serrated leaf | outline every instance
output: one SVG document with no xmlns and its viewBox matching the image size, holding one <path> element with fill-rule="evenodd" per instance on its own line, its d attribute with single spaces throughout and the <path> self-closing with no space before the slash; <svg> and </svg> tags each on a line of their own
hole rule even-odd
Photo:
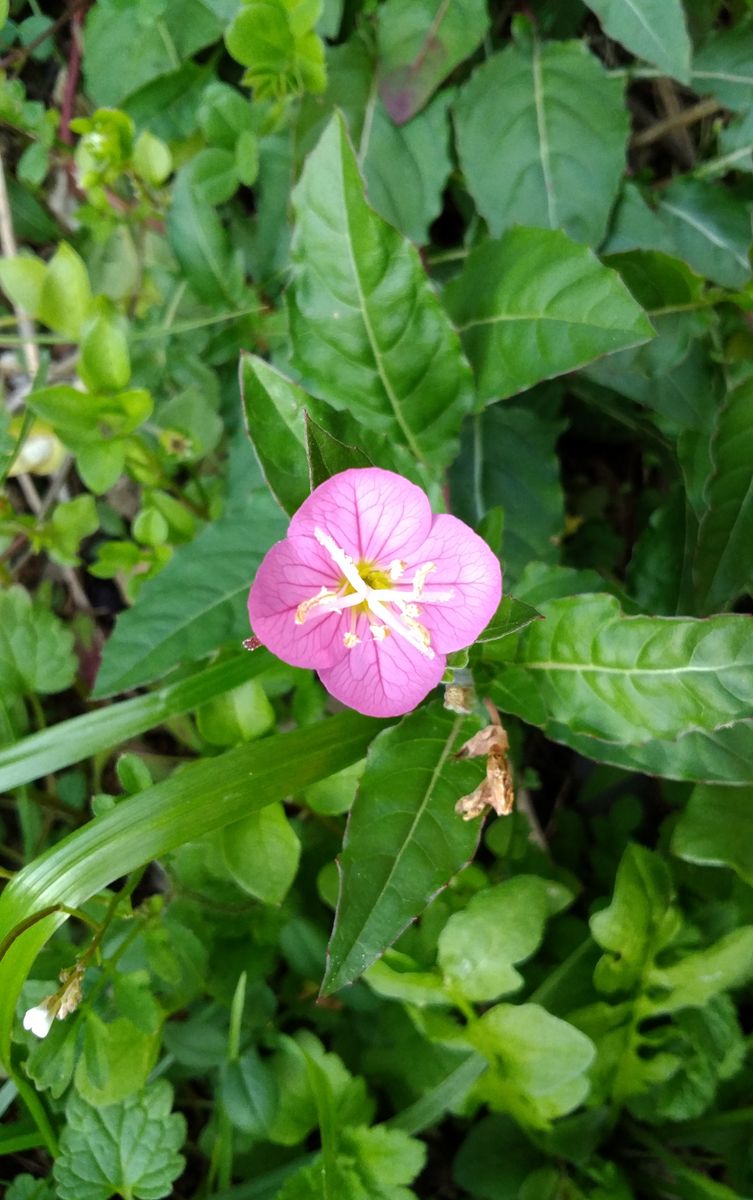
<svg viewBox="0 0 753 1200">
<path fill-rule="evenodd" d="M 700 524 L 694 569 L 702 610 L 711 612 L 730 607 L 740 594 L 753 588 L 753 564 L 750 553 L 753 542 L 753 382 L 749 381 L 732 392 L 719 413 L 711 446 L 713 470 L 705 491 L 707 509 Z"/>
<path fill-rule="evenodd" d="M 712 32 L 704 44 L 694 56 L 692 72 L 692 86 L 700 94 L 712 93 L 724 106 L 733 110 L 744 111 L 749 108 L 753 99 L 753 23 L 749 21 L 738 21 L 733 28 L 719 29 Z"/>
<path fill-rule="evenodd" d="M 436 476 L 454 456 L 461 419 L 473 403 L 471 375 L 456 334 L 434 295 L 415 249 L 367 206 L 358 167 L 341 118 L 337 115 L 328 125 L 315 151 L 310 155 L 294 195 L 297 222 L 293 242 L 294 285 L 289 306 L 295 362 L 312 390 L 337 408 L 349 411 L 376 435 L 409 455 L 430 476 Z"/>
<path fill-rule="evenodd" d="M 701 785 L 694 789 L 673 831 L 671 847 L 673 853 L 684 860 L 704 865 L 729 867 L 753 887 L 753 787 L 732 787 Z"/>
<path fill-rule="evenodd" d="M 177 549 L 171 561 L 157 577 L 146 582 L 134 607 L 120 615 L 115 630 L 105 648 L 94 694 L 100 697 L 154 680 L 180 663 L 195 661 L 225 642 L 249 636 L 245 602 L 255 570 L 271 544 L 285 535 L 285 519 L 265 489 L 254 489 L 247 494 L 244 505 L 206 528 L 193 542 Z"/>
<path fill-rule="evenodd" d="M 518 228 L 507 233 L 498 241 L 485 241 L 471 253 L 459 278 L 447 287 L 444 302 L 459 329 L 475 371 L 480 400 L 489 401 L 508 397 L 541 381 L 568 372 L 605 354 L 644 342 L 654 334 L 650 322 L 616 273 L 601 264 L 589 249 L 575 244 L 560 231 Z"/>
<path fill-rule="evenodd" d="M 157 1200 L 170 1194 L 172 1183 L 183 1170 L 184 1158 L 177 1152 L 186 1137 L 186 1121 L 181 1114 L 171 1113 L 172 1088 L 165 1080 L 159 1080 L 147 1089 L 119 1103 L 101 1107 L 93 1106 L 74 1093 L 66 1106 L 67 1123 L 61 1137 L 60 1154 L 53 1168 L 60 1200 L 106 1200 L 114 1194 L 141 1200 Z"/>
<path fill-rule="evenodd" d="M 480 828 L 462 820 L 453 809 L 459 797 L 474 790 L 482 778 L 482 767 L 474 760 L 454 761 L 451 757 L 477 726 L 436 706 L 418 710 L 378 737 L 373 744 L 350 817 L 340 865 L 341 877 L 337 914 L 329 948 L 323 991 L 326 995 L 353 981 L 385 950 L 473 855 Z"/>
<path fill-rule="evenodd" d="M 706 619 L 624 616 L 615 597 L 598 594 L 558 600 L 540 607 L 546 620 L 532 624 L 519 638 L 490 644 L 485 655 L 498 666 L 491 693 L 497 705 L 533 724 L 547 726 L 551 723 L 567 726 L 574 733 L 634 745 L 657 738 L 670 739 L 695 730 L 711 731 L 749 717 L 753 711 L 753 621 L 749 616 L 723 616 Z"/>
<path fill-rule="evenodd" d="M 379 90 L 387 110 L 394 121 L 404 123 L 417 113 L 446 76 L 482 42 L 489 25 L 489 17 L 485 0 L 460 0 L 449 4 L 439 0 L 413 0 L 407 6 L 403 0 L 388 0 L 378 11 Z"/>
<path fill-rule="evenodd" d="M 454 513 L 474 527 L 490 508 L 500 506 L 505 515 L 501 555 L 506 578 L 518 579 L 530 561 L 555 562 L 559 559 L 559 541 L 565 522 L 564 501 L 556 444 L 565 427 L 565 421 L 538 409 L 529 401 L 530 407 L 496 404 L 466 421 L 461 438 L 461 454 L 449 473 Z"/>
<path fill-rule="evenodd" d="M 584 0 L 597 16 L 607 36 L 619 42 L 634 55 L 656 65 L 668 75 L 686 84 L 690 82 L 690 60 L 692 48 L 681 0 Z"/>
<path fill-rule="evenodd" d="M 23 695 L 31 693 L 52 693 L 64 690 L 71 684 L 76 674 L 77 664 L 73 650 L 74 640 L 72 634 L 55 615 L 41 602 L 34 601 L 23 587 L 17 585 L 0 592 L 0 690 L 7 695 Z"/>
<path fill-rule="evenodd" d="M 476 640 L 478 644 L 495 641 L 509 636 L 520 631 L 533 621 L 542 619 L 542 615 L 533 607 L 515 599 L 511 596 L 504 596 L 500 604 L 497 612 L 489 623 Z"/>
<path fill-rule="evenodd" d="M 603 238 L 624 171 L 629 122 L 623 99 L 623 82 L 609 76 L 583 42 L 540 42 L 534 36 L 527 45 L 512 44 L 480 66 L 462 90 L 455 107 L 459 154 L 468 188 L 495 238 L 517 223 L 564 230 L 575 240 L 598 246 Z"/>
<path fill-rule="evenodd" d="M 346 445 L 323 429 L 306 411 L 305 416 L 305 435 L 310 487 L 312 491 L 331 476 L 348 469 L 372 466 L 371 460 L 360 447 Z"/>
</svg>

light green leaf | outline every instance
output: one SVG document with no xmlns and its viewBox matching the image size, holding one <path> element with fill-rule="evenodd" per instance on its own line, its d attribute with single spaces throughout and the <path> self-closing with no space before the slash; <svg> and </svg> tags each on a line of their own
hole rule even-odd
<svg viewBox="0 0 753 1200">
<path fill-rule="evenodd" d="M 707 508 L 700 525 L 694 570 L 703 610 L 711 612 L 730 607 L 740 594 L 753 588 L 753 565 L 749 551 L 753 543 L 753 382 L 749 381 L 732 392 L 719 413 L 711 446 L 713 470 L 705 492 Z"/>
<path fill-rule="evenodd" d="M 596 246 L 602 241 L 623 174 L 629 123 L 623 99 L 623 81 L 611 78 L 583 42 L 540 42 L 533 36 L 528 45 L 512 44 L 480 66 L 461 91 L 455 110 L 459 155 L 469 190 L 495 238 L 516 224 L 535 225 L 564 231 L 577 241 Z"/>
<path fill-rule="evenodd" d="M 44 1179 L 40 1179 L 28 1174 L 17 1175 L 10 1184 L 6 1194 L 6 1200 L 55 1200 L 52 1185 Z"/>
<path fill-rule="evenodd" d="M 753 23 L 749 20 L 736 22 L 733 28 L 714 30 L 693 58 L 692 79 L 693 89 L 702 94 L 712 93 L 726 107 L 736 111 L 748 111 L 753 100 Z"/>
<path fill-rule="evenodd" d="M 451 469 L 450 482 L 454 513 L 475 527 L 491 507 L 500 506 L 505 514 L 501 554 L 506 579 L 518 579 L 530 561 L 559 561 L 558 541 L 565 527 L 564 498 L 555 444 L 565 428 L 564 421 L 537 408 L 529 399 L 529 408 L 497 403 L 466 421 L 461 440 L 461 455 Z"/>
<path fill-rule="evenodd" d="M 209 206 L 218 206 L 229 200 L 237 190 L 240 182 L 234 152 L 216 147 L 208 147 L 197 154 L 191 164 L 191 185 L 194 195 L 199 203 Z"/>
<path fill-rule="evenodd" d="M 54 693 L 68 688 L 75 677 L 77 665 L 73 649 L 73 635 L 54 614 L 41 602 L 33 601 L 28 592 L 18 584 L 0 592 L 0 691 L 5 694 Z"/>
<path fill-rule="evenodd" d="M 464 908 L 450 916 L 439 937 L 438 961 L 448 987 L 455 989 L 471 1001 L 489 1001 L 518 990 L 523 985 L 523 978 L 513 965 L 531 957 L 541 944 L 547 920 L 571 901 L 571 894 L 560 884 L 530 875 L 519 875 L 476 893 Z"/>
<path fill-rule="evenodd" d="M 222 835 L 222 847 L 224 860 L 233 878 L 244 891 L 269 905 L 278 905 L 282 903 L 296 876 L 301 852 L 300 842 L 288 819 L 282 804 L 272 804 L 225 828 Z"/>
<path fill-rule="evenodd" d="M 379 86 L 382 99 L 392 119 L 401 124 L 409 120 L 423 107 L 436 88 L 456 66 L 479 46 L 489 28 L 489 17 L 485 0 L 458 0 L 454 3 L 446 3 L 442 0 L 412 0 L 407 6 L 404 0 L 388 0 L 378 10 L 378 27 Z"/>
<path fill-rule="evenodd" d="M 159 1049 L 159 1037 L 155 1033 L 148 1033 L 136 1027 L 131 1020 L 121 1016 L 107 1024 L 93 1012 L 89 1012 L 86 1019 L 83 1052 L 78 1061 L 74 1077 L 76 1090 L 89 1104 L 97 1108 L 116 1103 L 138 1091 L 145 1085 L 149 1073 L 154 1065 Z"/>
<path fill-rule="evenodd" d="M 444 293 L 448 310 L 459 328 L 476 374 L 480 400 L 494 401 L 530 388 L 534 384 L 580 367 L 600 356 L 649 340 L 653 333 L 652 326 L 617 274 L 602 265 L 588 248 L 573 243 L 561 231 L 519 228 L 507 232 L 501 240 L 484 242 L 471 253 L 459 278 L 450 284 Z"/>
<path fill-rule="evenodd" d="M 657 66 L 668 75 L 687 85 L 690 81 L 690 60 L 692 48 L 681 0 L 584 0 L 597 16 L 607 36 L 619 42 L 631 53 Z"/>
<path fill-rule="evenodd" d="M 308 0 L 245 0 L 225 34 L 225 40 L 229 53 L 247 69 L 244 80 L 254 91 L 258 99 L 270 98 L 277 99 L 307 91 L 317 93 L 323 91 L 326 85 L 323 43 L 314 30 L 321 8 L 321 2 Z"/>
<path fill-rule="evenodd" d="M 594 939 L 608 953 L 598 962 L 594 977 L 595 986 L 604 994 L 627 993 L 643 986 L 643 974 L 647 963 L 654 959 L 674 938 L 680 926 L 679 913 L 672 903 L 674 895 L 671 877 L 667 866 L 659 856 L 638 845 L 631 844 L 626 848 L 617 871 L 611 903 L 591 917 L 590 924 Z"/>
<path fill-rule="evenodd" d="M 548 726 L 551 722 L 567 726 L 575 733 L 632 745 L 657 738 L 670 739 L 697 729 L 711 731 L 748 717 L 753 707 L 753 623 L 748 616 L 723 616 L 702 620 L 623 615 L 615 597 L 599 594 L 558 600 L 540 607 L 546 620 L 532 624 L 517 638 L 490 644 L 485 653 L 499 668 L 491 690 L 496 704 L 533 724 Z"/>
<path fill-rule="evenodd" d="M 453 811 L 458 798 L 476 789 L 483 771 L 477 760 L 454 761 L 452 756 L 476 728 L 475 722 L 454 716 L 438 706 L 417 710 L 374 741 L 350 818 L 340 866 L 340 895 L 322 991 L 329 993 L 355 980 L 399 935 L 406 926 L 471 858 L 480 829 L 463 820 Z M 405 770 L 407 749 L 410 753 L 410 773 Z"/>
<path fill-rule="evenodd" d="M 95 444 L 121 437 L 133 431 L 152 414 L 153 402 L 150 393 L 143 389 L 131 389 L 113 394 L 86 394 L 66 384 L 58 384 L 32 391 L 26 398 L 26 403 L 31 410 L 54 426 L 63 439 L 76 448 L 80 445 Z"/>
<path fill-rule="evenodd" d="M 42 287 L 47 273 L 47 265 L 40 259 L 30 255 L 13 257 L 4 257 L 0 263 L 0 285 L 13 303 L 30 315 L 36 316 L 39 310 Z"/>
<path fill-rule="evenodd" d="M 435 476 L 454 456 L 459 424 L 473 402 L 471 376 L 455 333 L 430 287 L 416 250 L 367 206 L 357 164 L 340 116 L 332 119 L 307 163 L 293 197 L 298 219 L 293 244 L 294 288 L 291 294 L 290 315 L 295 361 L 309 386 L 336 408 L 345 409 L 393 447 L 402 448 L 407 462 L 417 461 L 429 476 Z"/>
<path fill-rule="evenodd" d="M 243 507 L 207 527 L 192 543 L 177 549 L 171 561 L 157 577 L 146 582 L 134 607 L 121 614 L 105 649 L 94 695 L 100 697 L 153 680 L 180 663 L 190 662 L 207 654 L 223 643 L 249 636 L 245 601 L 255 571 L 270 545 L 285 534 L 285 520 L 266 490 L 250 490 Z"/>
<path fill-rule="evenodd" d="M 232 689 L 212 698 L 197 711 L 196 718 L 200 734 L 212 745 L 226 747 L 259 737 L 274 727 L 276 719 L 274 711 L 261 683 L 254 679 L 249 679 Z"/>
<path fill-rule="evenodd" d="M 73 339 L 77 338 L 88 312 L 92 298 L 88 274 L 83 260 L 71 246 L 64 242 L 59 246 L 49 263 L 41 286 L 37 316 L 52 329 Z"/>
<path fill-rule="evenodd" d="M 60 1200 L 106 1200 L 116 1194 L 136 1200 L 158 1200 L 169 1195 L 172 1183 L 183 1171 L 184 1159 L 178 1152 L 186 1136 L 186 1123 L 183 1115 L 171 1112 L 173 1094 L 171 1086 L 164 1080 L 159 1080 L 140 1094 L 130 1096 L 120 1103 L 104 1106 L 93 1106 L 74 1093 L 66 1106 L 66 1125 L 61 1139 L 60 1154 L 53 1168 Z"/>
<path fill-rule="evenodd" d="M 87 387 L 93 391 L 118 391 L 127 387 L 131 372 L 127 340 L 123 328 L 116 318 L 108 312 L 100 310 L 86 323 L 82 332 L 79 371 Z"/>
<path fill-rule="evenodd" d="M 673 831 L 671 847 L 673 853 L 684 860 L 705 865 L 730 867 L 745 881 L 753 887 L 753 787 L 732 787 L 701 785 L 694 789 Z"/>
<path fill-rule="evenodd" d="M 468 1039 L 490 1063 L 492 1069 L 482 1076 L 475 1091 L 495 1111 L 508 1112 L 524 1127 L 547 1129 L 551 1120 L 573 1110 L 585 1099 L 590 1089 L 586 1073 L 594 1057 L 594 1046 L 590 1039 L 574 1027 L 535 1004 L 499 1004 L 484 1014 L 469 1030 Z"/>
<path fill-rule="evenodd" d="M 254 110 L 250 99 L 242 94 L 235 88 L 218 80 L 214 80 L 205 89 L 197 115 L 199 124 L 209 144 L 233 152 L 241 134 L 245 132 L 253 132 L 255 128 Z"/>
<path fill-rule="evenodd" d="M 646 978 L 646 989 L 650 991 L 656 1013 L 670 1013 L 686 1007 L 704 1006 L 721 991 L 741 986 L 753 977 L 753 926 L 747 925 L 733 930 L 707 948 L 687 953 L 672 965 L 660 967 L 655 962 Z"/>
</svg>

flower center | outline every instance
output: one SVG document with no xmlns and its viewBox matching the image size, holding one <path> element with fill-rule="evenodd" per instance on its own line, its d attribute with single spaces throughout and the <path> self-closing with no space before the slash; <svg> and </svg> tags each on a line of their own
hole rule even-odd
<svg viewBox="0 0 753 1200">
<path fill-rule="evenodd" d="M 426 658 L 435 658 L 429 631 L 418 621 L 421 611 L 416 601 L 427 603 L 443 603 L 452 599 L 454 592 L 426 590 L 426 579 L 436 568 L 434 563 L 428 562 L 416 568 L 410 582 L 400 583 L 408 565 L 400 560 L 393 560 L 385 570 L 380 565 L 364 561 L 356 562 L 324 531 L 317 527 L 314 532 L 317 541 L 326 550 L 341 573 L 340 585 L 336 588 L 321 588 L 320 592 L 299 604 L 295 614 L 295 622 L 302 625 L 311 613 L 341 613 L 349 609 L 350 624 L 342 639 L 346 648 L 351 649 L 362 641 L 355 632 L 358 614 L 370 616 L 369 627 L 374 640 L 381 641 L 393 633 L 407 641 Z"/>
</svg>

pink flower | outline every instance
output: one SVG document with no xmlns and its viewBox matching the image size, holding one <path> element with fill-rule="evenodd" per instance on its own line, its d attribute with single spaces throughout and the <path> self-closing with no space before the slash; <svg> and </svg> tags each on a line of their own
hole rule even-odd
<svg viewBox="0 0 753 1200">
<path fill-rule="evenodd" d="M 248 608 L 253 631 L 274 654 L 291 665 L 316 669 L 326 689 L 343 703 L 369 716 L 395 716 L 410 711 L 438 684 L 445 670 L 447 653 L 469 646 L 492 618 L 501 598 L 501 573 L 498 560 L 484 541 L 462 522 L 451 515 L 433 515 L 425 492 L 399 475 L 379 468 L 350 469 L 334 476 L 315 489 L 291 520 L 286 539 L 275 544 L 265 556 L 249 593 Z"/>
</svg>

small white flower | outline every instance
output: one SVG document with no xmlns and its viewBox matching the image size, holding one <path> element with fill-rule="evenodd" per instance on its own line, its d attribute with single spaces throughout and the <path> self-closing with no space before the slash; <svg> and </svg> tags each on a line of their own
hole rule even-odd
<svg viewBox="0 0 753 1200">
<path fill-rule="evenodd" d="M 23 1027 L 41 1039 L 46 1037 L 52 1026 L 54 1018 L 54 1014 L 45 1002 L 27 1010 L 23 1018 Z"/>
</svg>

